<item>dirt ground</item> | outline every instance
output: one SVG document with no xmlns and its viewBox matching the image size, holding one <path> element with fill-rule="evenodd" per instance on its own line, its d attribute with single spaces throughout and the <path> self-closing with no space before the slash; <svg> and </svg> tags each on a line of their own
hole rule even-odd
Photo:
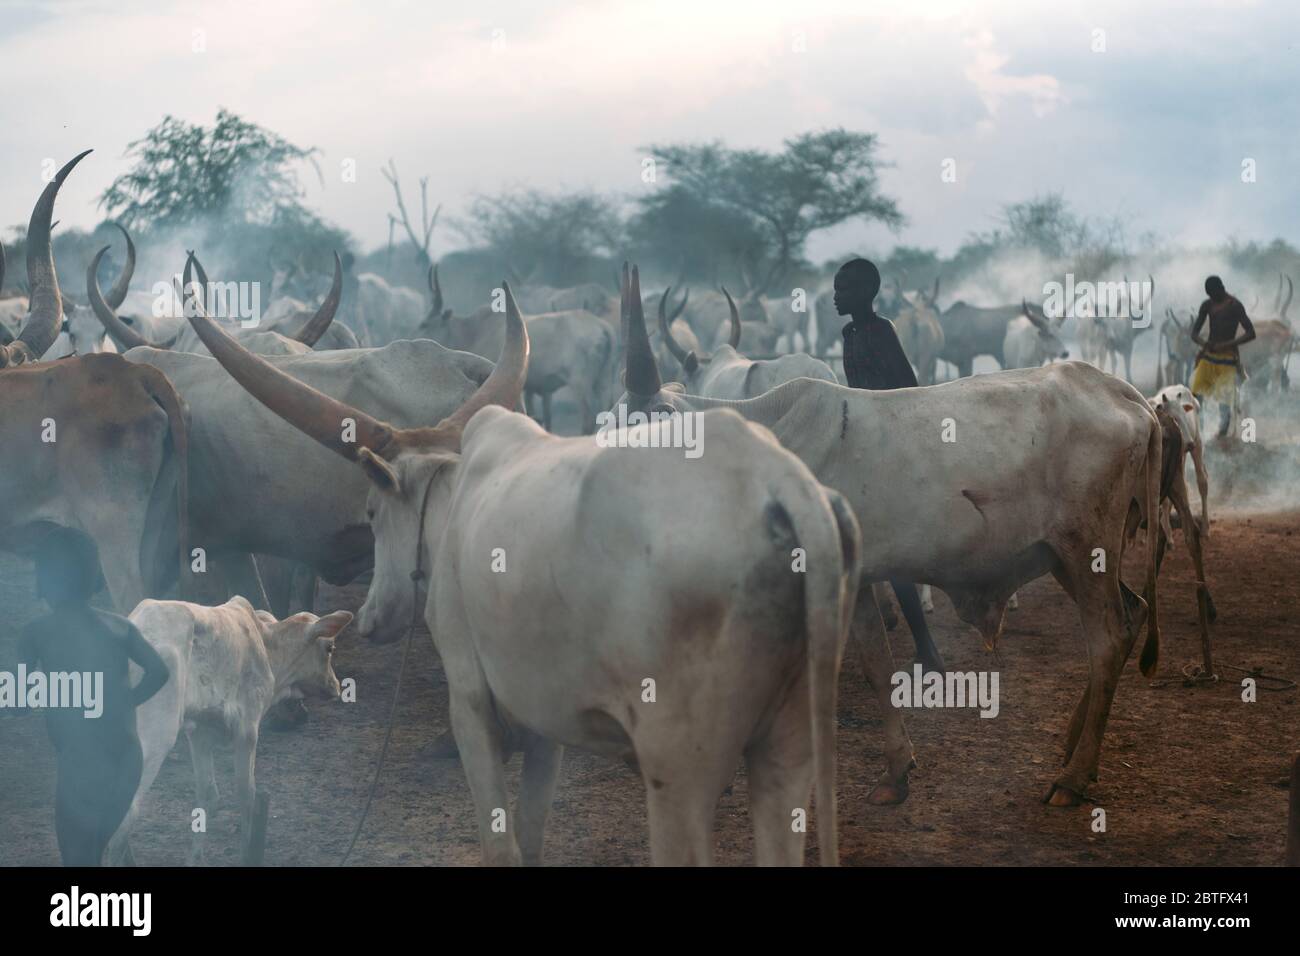
<svg viewBox="0 0 1300 956">
<path fill-rule="evenodd" d="M 1215 685 L 1150 687 L 1130 659 L 1114 701 L 1091 804 L 1056 810 L 1040 803 L 1060 760 L 1066 722 L 1085 682 L 1085 658 L 1076 611 L 1050 576 L 1023 589 L 996 652 L 991 654 L 936 591 L 935 637 L 951 669 L 999 671 L 1002 708 L 997 719 L 981 719 L 975 710 L 910 710 L 907 722 L 919 763 L 908 802 L 896 808 L 870 807 L 864 799 L 883 767 L 880 715 L 850 648 L 841 680 L 838 782 L 843 863 L 861 865 L 1006 864 L 1279 865 L 1283 856 L 1289 758 L 1300 746 L 1300 693 L 1259 690 L 1257 703 L 1242 702 L 1241 670 L 1221 668 L 1222 681 Z M 267 865 L 334 865 L 344 852 L 363 804 L 383 739 L 402 647 L 362 645 L 343 634 L 336 657 L 337 674 L 357 680 L 357 703 L 315 703 L 303 730 L 262 734 L 257 780 L 271 795 Z M 1248 510 L 1271 495 L 1295 461 L 1291 448 L 1235 447 L 1211 451 L 1212 491 L 1231 486 L 1238 504 L 1216 509 L 1207 551 L 1208 578 L 1219 612 L 1214 648 L 1218 664 L 1300 679 L 1300 644 L 1295 619 L 1300 603 L 1300 509 Z M 468 789 L 458 761 L 431 759 L 428 748 L 448 724 L 447 685 L 426 631 L 414 641 L 391 748 L 374 805 L 352 862 L 379 865 L 475 864 L 479 843 Z M 571 750 L 566 756 L 547 834 L 547 861 L 554 865 L 640 865 L 649 861 L 641 779 L 622 764 Z M 0 710 L 0 865 L 51 865 L 59 862 L 52 822 L 54 763 L 40 716 Z M 132 843 L 141 865 L 181 864 L 185 860 L 194 790 L 184 741 L 161 770 Z M 1200 660 L 1191 562 L 1179 539 L 1162 575 L 1162 678 L 1176 677 L 1183 664 Z M 30 564 L 0 554 L 0 670 L 13 670 L 20 626 L 39 612 Z M 719 804 L 716 824 L 719 863 L 751 862 L 744 769 Z M 238 861 L 237 813 L 228 800 L 209 820 L 209 863 L 233 865 Z M 317 610 L 359 607 L 364 585 L 322 590 Z M 904 624 L 890 634 L 899 667 L 911 662 L 911 640 Z M 218 783 L 227 798 L 234 790 L 228 751 L 218 758 Z M 1105 809 L 1105 833 L 1093 832 L 1093 806 Z M 815 812 L 807 860 L 816 860 Z M 509 764 L 514 785 L 520 759 Z"/>
</svg>

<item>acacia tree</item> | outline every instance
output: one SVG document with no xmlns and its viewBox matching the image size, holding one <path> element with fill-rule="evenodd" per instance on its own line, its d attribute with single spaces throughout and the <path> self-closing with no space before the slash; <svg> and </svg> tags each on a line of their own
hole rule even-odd
<svg viewBox="0 0 1300 956">
<path fill-rule="evenodd" d="M 191 124 L 169 115 L 143 137 L 128 144 L 127 155 L 135 161 L 130 170 L 116 178 L 100 198 L 100 206 L 127 227 L 143 231 L 178 226 L 215 216 L 251 223 L 269 224 L 276 218 L 302 219 L 311 217 L 301 202 L 302 190 L 293 165 L 302 161 L 315 162 L 316 149 L 298 147 L 272 132 L 221 109 L 212 128 Z"/>
<path fill-rule="evenodd" d="M 884 164 L 877 157 L 878 142 L 875 134 L 855 133 L 839 128 L 789 138 L 780 152 L 730 149 L 720 142 L 705 144 L 676 144 L 648 147 L 668 182 L 666 187 L 642 199 L 632 232 L 659 246 L 678 245 L 703 225 L 716 236 L 730 235 L 731 242 L 713 245 L 712 262 L 697 261 L 695 266 L 715 273 L 728 266 L 754 278 L 752 291 L 762 291 L 802 260 L 806 241 L 813 232 L 856 219 L 879 221 L 894 229 L 905 221 L 895 202 L 880 193 L 878 171 Z"/>
<path fill-rule="evenodd" d="M 209 270 L 214 276 L 213 260 L 222 262 L 224 278 L 269 278 L 273 262 L 302 261 L 313 271 L 328 270 L 334 249 L 343 252 L 351 242 L 344 232 L 325 223 L 303 203 L 297 168 L 303 161 L 315 164 L 316 149 L 295 146 L 279 135 L 222 109 L 211 127 L 189 123 L 169 115 L 128 147 L 127 156 L 133 160 L 130 170 L 116 178 L 100 197 L 100 205 L 111 217 L 138 234 L 173 240 L 180 236 L 204 250 Z"/>
</svg>

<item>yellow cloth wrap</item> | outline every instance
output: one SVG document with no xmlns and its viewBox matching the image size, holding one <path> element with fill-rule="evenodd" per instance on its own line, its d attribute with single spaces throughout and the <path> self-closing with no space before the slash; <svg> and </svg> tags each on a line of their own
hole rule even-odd
<svg viewBox="0 0 1300 956">
<path fill-rule="evenodd" d="M 1218 402 L 1226 402 L 1231 400 L 1236 384 L 1238 369 L 1237 357 L 1234 350 L 1209 350 L 1197 361 L 1191 383 L 1191 391 L 1197 396 L 1209 398 Z"/>
</svg>

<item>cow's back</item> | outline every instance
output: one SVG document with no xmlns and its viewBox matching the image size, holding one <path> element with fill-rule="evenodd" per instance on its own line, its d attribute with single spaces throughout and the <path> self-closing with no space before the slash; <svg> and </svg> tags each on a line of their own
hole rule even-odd
<svg viewBox="0 0 1300 956">
<path fill-rule="evenodd" d="M 1113 496 L 1116 477 L 1130 464 L 1129 457 L 1144 450 L 1155 418 L 1145 399 L 1132 386 L 1081 362 L 1064 362 L 1041 368 L 982 375 L 924 388 L 867 392 L 809 382 L 787 384 L 798 395 L 772 431 L 825 483 L 848 498 L 862 526 L 866 573 L 883 566 L 937 584 L 944 583 L 946 570 L 979 566 L 978 555 L 1029 550 Z M 896 535 L 876 536 L 874 528 L 901 529 Z M 917 497 L 933 503 L 918 511 Z M 928 556 L 923 566 L 913 564 L 921 553 Z"/>
<path fill-rule="evenodd" d="M 246 599 L 238 595 L 222 605 L 213 607 L 178 601 L 143 601 L 130 617 L 150 644 L 167 658 L 184 662 L 183 690 L 184 720 L 198 722 L 213 721 L 234 729 L 252 713 L 260 720 L 262 703 L 274 692 L 274 681 L 255 611 Z"/>
<path fill-rule="evenodd" d="M 471 630 L 488 683 L 526 725 L 559 740 L 593 745 L 580 718 L 585 713 L 621 713 L 639 695 L 642 678 L 651 674 L 685 694 L 675 679 L 707 681 L 709 669 L 735 658 L 715 645 L 701 646 L 700 633 L 718 633 L 737 599 L 754 594 L 796 654 L 803 649 L 787 637 L 799 629 L 801 575 L 789 575 L 791 551 L 774 510 L 774 490 L 812 477 L 770 437 L 729 411 L 697 415 L 704 456 L 686 462 L 683 448 L 604 448 L 589 439 L 558 439 L 523 417 L 490 407 L 475 416 L 466 431 L 451 520 L 434 562 L 455 561 L 455 575 L 439 575 L 433 605 L 444 613 L 443 599 L 457 602 Z M 507 573 L 492 573 L 492 548 L 502 548 Z M 571 691 L 560 696 L 544 682 L 551 674 Z M 763 653 L 755 634 L 750 656 Z"/>
</svg>

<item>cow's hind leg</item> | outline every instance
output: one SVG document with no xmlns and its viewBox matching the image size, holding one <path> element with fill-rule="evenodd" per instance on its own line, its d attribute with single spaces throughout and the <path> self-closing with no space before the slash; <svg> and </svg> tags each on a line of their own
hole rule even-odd
<svg viewBox="0 0 1300 956">
<path fill-rule="evenodd" d="M 449 680 L 451 721 L 454 735 L 474 801 L 481 842 L 482 863 L 489 866 L 518 865 L 522 862 L 519 844 L 507 815 L 508 795 L 503 765 L 506 752 L 506 743 L 491 700 L 491 693 L 480 673 L 475 679 L 463 680 L 464 674 Z"/>
<path fill-rule="evenodd" d="M 810 722 L 808 681 L 805 673 L 788 692 L 767 732 L 746 750 L 746 761 L 749 775 L 750 809 L 755 841 L 755 862 L 761 866 L 796 866 L 803 863 L 807 821 L 811 815 L 809 806 L 813 780 L 812 728 Z M 829 799 L 817 794 L 818 819 L 824 806 L 829 806 Z"/>
<path fill-rule="evenodd" d="M 240 833 L 241 861 L 244 865 L 249 865 L 253 856 L 251 842 L 253 834 L 253 820 L 256 788 L 255 775 L 255 765 L 258 740 L 258 728 L 255 723 L 249 733 L 239 735 L 234 743 L 234 764 L 236 783 L 240 801 L 241 819 Z"/>
<path fill-rule="evenodd" d="M 1088 684 L 1073 715 L 1067 737 L 1065 766 L 1054 782 L 1046 800 L 1055 806 L 1075 805 L 1083 799 L 1089 781 L 1096 778 L 1102 739 L 1120 674 L 1136 640 L 1145 605 L 1131 590 L 1123 589 L 1118 580 L 1118 570 L 1113 568 L 1093 581 L 1076 581 L 1076 594 L 1079 605 L 1089 669 Z M 1123 601 L 1131 604 L 1127 615 L 1121 608 Z M 1135 623 L 1126 623 L 1126 616 Z"/>
<path fill-rule="evenodd" d="M 119 509 L 102 509 L 85 516 L 84 529 L 97 543 L 101 554 L 107 559 L 102 562 L 102 571 L 107 589 L 118 612 L 127 616 L 145 597 L 144 571 L 141 565 L 143 540 L 142 535 L 145 524 L 145 509 L 135 502 L 125 501 Z M 126 481 L 109 482 L 108 487 L 120 487 Z"/>
<path fill-rule="evenodd" d="M 196 810 L 202 810 L 204 825 L 193 832 L 188 865 L 202 865 L 205 861 L 206 829 L 212 824 L 219 802 L 219 794 L 215 777 L 214 754 L 217 736 L 207 727 L 199 726 L 187 731 L 195 777 Z"/>
<path fill-rule="evenodd" d="M 553 392 L 543 392 L 542 397 L 543 412 L 542 421 L 544 429 L 549 432 L 553 431 L 553 421 L 552 412 Z"/>
<path fill-rule="evenodd" d="M 1208 540 L 1209 534 L 1208 507 L 1208 473 L 1204 461 L 1204 450 L 1199 440 L 1191 447 L 1191 452 L 1200 500 L 1200 510 L 1201 536 L 1203 540 Z"/>
<path fill-rule="evenodd" d="M 908 773 L 916 766 L 911 743 L 904 722 L 901 710 L 893 706 L 891 701 L 892 677 L 897 670 L 871 586 L 859 587 L 854 614 L 852 633 L 859 648 L 863 672 L 876 697 L 884 725 L 887 771 L 877 782 L 867 800 L 874 805 L 886 805 L 902 803 L 908 795 Z"/>
<path fill-rule="evenodd" d="M 553 800 L 563 753 L 563 746 L 536 735 L 530 735 L 525 744 L 519 796 L 516 806 L 518 838 L 523 864 L 527 866 L 540 866 L 542 861 L 545 825 Z"/>
<path fill-rule="evenodd" d="M 1202 649 L 1202 666 L 1207 677 L 1214 675 L 1209 624 L 1216 616 L 1206 581 L 1201 544 L 1201 533 L 1197 524 L 1190 516 L 1190 508 L 1185 480 L 1181 474 L 1176 476 L 1170 491 L 1170 496 L 1175 507 L 1183 517 L 1182 528 L 1185 541 L 1193 559 L 1197 581 L 1198 622 Z"/>
<path fill-rule="evenodd" d="M 719 796 L 735 775 L 745 740 L 733 740 L 727 730 L 728 714 L 721 710 L 688 722 L 683 714 L 650 722 L 640 721 L 634 732 L 634 749 L 646 788 L 651 860 L 654 866 L 711 866 L 714 858 L 714 820 Z"/>
</svg>

